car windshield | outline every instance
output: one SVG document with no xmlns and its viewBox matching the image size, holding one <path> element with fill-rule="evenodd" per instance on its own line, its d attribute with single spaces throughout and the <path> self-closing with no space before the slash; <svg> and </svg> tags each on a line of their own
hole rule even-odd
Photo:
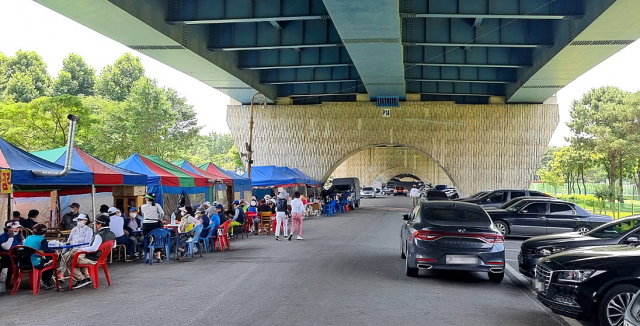
<svg viewBox="0 0 640 326">
<path fill-rule="evenodd" d="M 470 198 L 477 199 L 479 198 L 488 192 L 489 191 L 481 191 L 479 192 L 474 194 L 468 197 Z"/>
<path fill-rule="evenodd" d="M 334 186 L 330 189 L 334 192 L 349 192 L 351 189 L 352 188 L 348 185 L 337 185 L 335 186 Z"/>
<path fill-rule="evenodd" d="M 365 187 L 364 186 L 363 191 L 372 191 L 375 189 L 372 187 Z"/>
<path fill-rule="evenodd" d="M 621 220 L 613 221 L 609 223 L 603 225 L 585 234 L 588 236 L 597 238 L 608 239 L 617 237 L 636 227 L 638 224 L 638 219 L 632 219 L 630 220 Z"/>
<path fill-rule="evenodd" d="M 485 227 L 489 227 L 491 224 L 491 220 L 485 211 L 479 207 L 461 207 L 453 205 L 448 206 L 425 207 L 421 210 L 422 214 L 422 220 L 438 226 L 457 226 L 461 225 Z"/>
<path fill-rule="evenodd" d="M 529 203 L 529 201 L 523 200 L 518 200 L 514 203 L 511 203 L 511 205 L 505 208 L 506 207 L 502 207 L 508 211 L 518 211 L 527 204 Z M 505 206 L 504 204 L 503 206 Z"/>
</svg>

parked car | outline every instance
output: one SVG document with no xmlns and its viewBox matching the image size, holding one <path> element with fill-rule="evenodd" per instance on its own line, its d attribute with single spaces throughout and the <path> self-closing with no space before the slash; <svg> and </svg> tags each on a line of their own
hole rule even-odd
<svg viewBox="0 0 640 326">
<path fill-rule="evenodd" d="M 401 195 L 407 196 L 407 189 L 403 187 L 395 187 L 394 190 L 394 196 Z"/>
<path fill-rule="evenodd" d="M 542 198 L 555 199 L 555 197 L 550 197 L 530 196 L 523 196 L 521 197 L 516 197 L 508 201 L 497 207 L 482 207 L 486 209 L 485 210 L 489 211 L 497 209 L 505 209 L 511 206 L 517 202 L 524 199 L 538 198 Z"/>
<path fill-rule="evenodd" d="M 640 300 L 639 292 L 636 293 L 628 306 L 625 313 L 624 326 L 640 326 Z"/>
<path fill-rule="evenodd" d="M 622 325 L 624 316 L 633 296 L 640 290 L 640 249 L 638 245 L 640 239 L 636 236 L 626 238 L 629 244 L 621 245 L 588 247 L 566 250 L 545 258 L 537 264 L 535 285 L 538 292 L 537 299 L 555 313 L 578 319 L 596 319 L 600 325 Z"/>
<path fill-rule="evenodd" d="M 489 191 L 483 195 L 477 198 L 471 198 L 471 197 L 456 199 L 459 201 L 475 203 L 487 208 L 492 207 L 497 207 L 513 198 L 527 196 L 548 197 L 552 197 L 546 194 L 539 191 L 527 190 L 517 190 L 503 189 L 501 190 L 495 190 Z"/>
<path fill-rule="evenodd" d="M 376 196 L 376 192 L 374 187 L 363 187 L 361 192 L 361 196 L 364 197 L 368 197 L 375 198 Z"/>
<path fill-rule="evenodd" d="M 390 195 L 394 193 L 394 187 L 393 187 L 386 186 L 382 188 L 382 194 L 385 195 Z"/>
<path fill-rule="evenodd" d="M 421 196 L 421 199 L 424 199 L 429 201 L 438 200 L 443 200 L 447 201 L 450 200 L 449 197 L 446 192 L 439 190 L 435 190 L 431 189 L 433 190 L 428 190 L 425 194 Z"/>
<path fill-rule="evenodd" d="M 640 215 L 633 216 L 615 220 L 600 226 L 583 235 L 575 232 L 564 233 L 534 237 L 527 240 L 522 243 L 520 252 L 518 256 L 519 268 L 520 272 L 524 275 L 533 278 L 536 264 L 545 257 L 563 250 L 581 247 L 586 247 L 607 245 L 626 244 L 630 237 L 636 237 L 640 236 Z"/>
<path fill-rule="evenodd" d="M 591 214 L 576 204 L 571 202 L 563 201 L 553 198 L 536 198 L 522 199 L 506 209 L 490 209 L 486 211 L 491 217 L 495 226 L 505 237 L 509 235 L 530 236 L 534 236 L 574 231 L 583 234 L 605 223 L 612 221 L 612 217 L 604 215 Z"/>
<path fill-rule="evenodd" d="M 411 213 L 403 215 L 403 219 L 408 221 L 401 226 L 401 258 L 406 259 L 405 266 L 405 272 L 407 276 L 414 277 L 418 275 L 419 270 L 437 269 L 487 272 L 490 280 L 496 282 L 501 282 L 504 277 L 504 267 L 505 261 L 504 238 L 494 227 L 488 214 L 479 206 L 475 204 L 446 201 L 422 201 Z"/>
</svg>

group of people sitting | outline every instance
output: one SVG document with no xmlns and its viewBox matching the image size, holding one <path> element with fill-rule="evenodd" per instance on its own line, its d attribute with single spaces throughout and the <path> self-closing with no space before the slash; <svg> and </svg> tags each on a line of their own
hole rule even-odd
<svg viewBox="0 0 640 326">
<path fill-rule="evenodd" d="M 60 282 L 64 282 L 65 273 L 70 271 L 74 256 L 78 252 L 77 264 L 84 264 L 95 265 L 101 254 L 99 248 L 103 241 L 115 240 L 117 236 L 109 229 L 110 217 L 106 214 L 100 214 L 95 218 L 96 231 L 95 235 L 92 228 L 88 226 L 89 220 L 85 214 L 80 214 L 75 220 L 76 225 L 71 231 L 67 243 L 72 244 L 84 244 L 67 250 L 53 249 L 48 240 L 44 237 L 48 230 L 47 224 L 37 223 L 31 228 L 32 234 L 23 239 L 21 229 L 25 227 L 15 220 L 7 221 L 4 228 L 4 233 L 0 235 L 0 253 L 7 252 L 15 246 L 22 245 L 30 247 L 41 253 L 57 253 L 60 263 L 58 269 Z M 75 280 L 74 289 L 80 288 L 92 283 L 87 268 L 75 268 L 71 277 Z M 43 269 L 53 263 L 51 259 L 35 254 L 31 256 L 31 265 L 37 269 Z M 50 269 L 42 272 L 41 286 L 46 289 L 54 288 L 53 278 L 54 270 Z M 3 254 L 0 258 L 0 268 L 7 268 L 11 266 L 11 259 Z"/>
<path fill-rule="evenodd" d="M 125 260 L 130 261 L 139 258 L 138 245 L 153 230 L 170 223 L 161 206 L 156 204 L 154 196 L 149 194 L 144 196 L 145 204 L 140 207 L 129 207 L 127 217 L 119 208 L 100 205 L 100 212 L 94 220 L 96 233 L 91 225 L 92 221 L 87 214 L 80 213 L 80 206 L 77 202 L 69 205 L 70 211 L 63 216 L 59 225 L 59 230 L 70 231 L 67 239 L 53 248 L 44 236 L 49 229 L 47 225 L 35 222 L 40 212 L 31 209 L 26 219 L 17 211 L 13 213 L 13 219 L 5 223 L 4 233 L 0 234 L 0 253 L 5 253 L 17 245 L 25 245 L 44 253 L 57 253 L 59 258 L 58 279 L 62 282 L 71 277 L 76 283 L 71 287 L 76 289 L 92 283 L 86 268 L 77 268 L 70 272 L 71 267 L 75 254 L 79 252 L 77 264 L 96 264 L 101 253 L 97 250 L 104 241 L 115 240 L 116 245 L 125 245 Z M 223 204 L 206 202 L 194 210 L 191 206 L 179 207 L 175 220 L 180 221 L 177 230 L 178 240 L 175 248 L 178 252 L 178 260 L 182 259 L 186 253 L 186 244 L 193 235 L 192 231 L 199 225 L 204 225 L 200 237 L 206 238 L 211 228 L 218 229 L 226 220 L 231 220 L 229 227 L 229 237 L 234 239 L 234 227 L 247 224 L 250 233 L 258 234 L 258 226 L 261 222 L 259 213 L 268 212 L 275 224 L 275 239 L 280 240 L 281 229 L 285 239 L 291 240 L 294 230 L 298 229 L 297 240 L 302 240 L 302 222 L 307 206 L 306 198 L 296 191 L 293 199 L 288 204 L 289 194 L 283 190 L 275 199 L 268 195 L 258 201 L 254 196 L 249 203 L 243 200 L 235 200 L 229 210 L 225 212 Z M 51 264 L 52 260 L 33 254 L 32 265 L 37 269 L 41 269 Z M 53 288 L 53 269 L 43 272 L 41 286 L 47 289 Z M 0 269 L 12 266 L 8 256 L 0 254 Z M 157 250 L 154 254 L 157 262 L 162 263 L 161 252 Z M 33 234 L 24 238 L 22 230 L 26 228 L 30 229 Z M 293 219 L 290 233 L 287 227 L 289 215 Z M 70 248 L 58 249 L 69 244 Z"/>
</svg>

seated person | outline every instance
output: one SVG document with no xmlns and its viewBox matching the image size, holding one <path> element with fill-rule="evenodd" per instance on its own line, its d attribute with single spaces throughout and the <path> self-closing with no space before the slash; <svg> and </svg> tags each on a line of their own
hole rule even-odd
<svg viewBox="0 0 640 326">
<path fill-rule="evenodd" d="M 28 212 L 28 218 L 22 223 L 23 227 L 33 230 L 33 227 L 37 224 L 36 219 L 38 216 L 40 211 L 33 209 Z"/>
<path fill-rule="evenodd" d="M 110 231 L 109 226 L 110 219 L 108 215 L 101 214 L 97 216 L 95 221 L 98 232 L 93 238 L 89 246 L 78 250 L 82 254 L 78 255 L 77 264 L 88 264 L 95 265 L 100 257 L 101 253 L 98 249 L 103 242 L 108 241 L 115 240 L 116 238 L 114 233 Z M 92 283 L 87 268 L 76 268 L 73 272 L 73 279 L 77 281 L 73 288 L 76 289 Z M 68 267 L 71 268 L 73 258 L 66 262 Z"/>
<path fill-rule="evenodd" d="M 205 238 L 207 237 L 209 232 L 208 228 L 211 222 L 210 218 L 207 216 L 204 207 L 201 207 L 196 210 L 196 215 L 195 217 L 196 221 L 203 225 L 203 229 L 200 235 L 201 238 Z"/>
<path fill-rule="evenodd" d="M 134 233 L 134 231 L 139 231 L 142 227 L 142 222 L 141 217 L 138 213 L 138 209 L 135 207 L 129 207 L 129 216 L 124 221 L 124 225 L 123 227 L 125 232 L 133 242 L 134 251 L 138 247 L 138 243 L 144 241 L 144 237 L 142 234 L 142 232 Z M 134 252 L 134 256 L 140 255 L 138 252 Z"/>
<path fill-rule="evenodd" d="M 11 248 L 22 244 L 23 240 L 21 232 L 22 227 L 18 221 L 10 220 L 5 223 L 4 233 L 0 234 L 0 253 L 7 253 Z M 0 257 L 0 268 L 9 267 L 11 266 L 11 262 L 9 257 L 4 255 Z"/>
<path fill-rule="evenodd" d="M 79 214 L 74 220 L 76 226 L 71 231 L 66 243 L 69 244 L 75 244 L 90 243 L 93 236 L 93 229 L 89 226 L 90 222 L 86 214 Z M 67 262 L 72 259 L 74 254 L 80 249 L 86 245 L 78 247 L 74 247 L 68 250 L 66 248 L 62 253 L 58 270 L 59 274 L 59 280 L 65 280 L 64 272 L 68 271 Z"/>
<path fill-rule="evenodd" d="M 229 228 L 230 238 L 233 238 L 234 236 L 233 232 L 233 228 L 237 226 L 241 226 L 244 222 L 245 218 L 245 214 L 244 209 L 241 205 L 241 203 L 237 200 L 236 199 L 233 203 L 234 210 L 235 212 L 231 223 L 230 224 Z"/>
<path fill-rule="evenodd" d="M 178 227 L 178 233 L 179 235 L 177 251 L 178 249 L 178 260 L 182 259 L 185 253 L 186 243 L 187 241 L 192 235 L 190 231 L 195 227 L 195 218 L 189 214 L 187 209 L 184 207 L 180 207 L 179 210 L 181 216 L 180 223 Z"/>
<path fill-rule="evenodd" d="M 129 237 L 128 232 L 124 228 L 124 220 L 119 209 L 115 207 L 110 207 L 108 211 L 109 216 L 110 220 L 110 226 L 111 232 L 115 233 L 116 239 L 116 245 L 125 245 L 126 251 L 126 256 L 125 261 L 133 261 L 134 259 L 133 253 L 134 243 Z"/>
<path fill-rule="evenodd" d="M 44 235 L 47 231 L 47 226 L 43 224 L 36 224 L 33 228 L 33 235 L 28 236 L 24 241 L 24 245 L 35 249 L 43 253 L 54 253 L 55 249 L 49 249 L 48 242 L 44 237 Z M 53 260 L 33 254 L 31 257 L 32 264 L 35 269 L 42 269 L 54 262 Z M 50 269 L 42 272 L 41 286 L 46 289 L 52 289 L 55 285 L 52 281 L 52 277 L 55 269 Z"/>
</svg>

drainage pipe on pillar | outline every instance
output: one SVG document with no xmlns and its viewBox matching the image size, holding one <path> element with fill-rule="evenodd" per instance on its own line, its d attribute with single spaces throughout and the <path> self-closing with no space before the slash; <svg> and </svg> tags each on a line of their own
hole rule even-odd
<svg viewBox="0 0 640 326">
<path fill-rule="evenodd" d="M 36 170 L 32 171 L 33 175 L 44 177 L 63 177 L 67 175 L 71 170 L 72 157 L 74 144 L 74 141 L 77 123 L 79 121 L 79 117 L 75 115 L 70 114 L 66 117 L 70 120 L 69 134 L 68 137 L 66 157 L 65 162 L 64 169 L 60 171 Z"/>
</svg>

